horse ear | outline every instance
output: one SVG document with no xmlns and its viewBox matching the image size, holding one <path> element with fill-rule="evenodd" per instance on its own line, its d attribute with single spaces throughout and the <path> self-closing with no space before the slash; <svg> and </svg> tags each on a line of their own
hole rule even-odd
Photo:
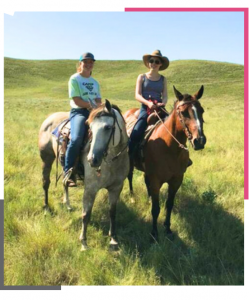
<svg viewBox="0 0 249 300">
<path fill-rule="evenodd" d="M 202 97 L 204 90 L 204 86 L 202 85 L 199 91 L 195 93 L 194 97 L 195 97 L 196 100 L 200 99 Z"/>
<path fill-rule="evenodd" d="M 110 114 L 112 110 L 112 109 L 111 105 L 109 101 L 110 100 L 105 99 L 105 107 Z"/>
<path fill-rule="evenodd" d="M 174 91 L 176 98 L 180 101 L 184 98 L 182 94 L 174 87 L 176 86 L 173 86 Z"/>
</svg>

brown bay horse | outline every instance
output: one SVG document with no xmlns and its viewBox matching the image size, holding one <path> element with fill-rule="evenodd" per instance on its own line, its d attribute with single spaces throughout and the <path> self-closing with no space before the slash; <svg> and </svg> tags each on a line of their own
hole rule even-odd
<svg viewBox="0 0 249 300">
<path fill-rule="evenodd" d="M 206 138 L 203 131 L 203 115 L 204 111 L 199 101 L 205 88 L 202 86 L 199 91 L 192 96 L 187 94 L 181 94 L 174 86 L 174 91 L 177 99 L 174 104 L 174 108 L 167 119 L 163 121 L 156 127 L 143 148 L 144 158 L 143 163 L 134 155 L 134 166 L 139 170 L 145 172 L 145 181 L 149 195 L 152 199 L 152 211 L 153 224 L 151 233 L 153 240 L 158 240 L 157 220 L 160 212 L 159 199 L 160 189 L 164 183 L 168 183 L 168 197 L 165 205 L 166 217 L 164 224 L 166 231 L 166 235 L 171 238 L 172 234 L 170 223 L 171 213 L 174 203 L 175 196 L 182 183 L 184 175 L 188 166 L 189 160 L 189 153 L 186 144 L 188 138 L 194 150 L 200 150 L 204 148 L 206 142 Z M 136 120 L 138 115 L 138 109 L 131 109 L 124 114 L 127 124 L 128 129 L 132 120 Z M 132 182 L 133 168 L 131 168 L 130 173 L 128 177 L 130 186 L 130 191 L 133 192 Z"/>
</svg>

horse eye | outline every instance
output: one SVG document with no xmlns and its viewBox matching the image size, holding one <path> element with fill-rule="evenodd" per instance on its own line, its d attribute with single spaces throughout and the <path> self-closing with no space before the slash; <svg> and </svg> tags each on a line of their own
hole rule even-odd
<svg viewBox="0 0 249 300">
<path fill-rule="evenodd" d="M 181 112 L 182 114 L 185 118 L 189 118 L 189 115 L 188 110 L 183 111 Z"/>
<path fill-rule="evenodd" d="M 111 128 L 111 126 L 109 125 L 105 125 L 104 128 L 106 130 L 110 130 Z"/>
</svg>

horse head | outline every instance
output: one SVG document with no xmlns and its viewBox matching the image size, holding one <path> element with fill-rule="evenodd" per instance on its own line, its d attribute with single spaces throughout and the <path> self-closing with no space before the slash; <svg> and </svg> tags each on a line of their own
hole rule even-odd
<svg viewBox="0 0 249 300">
<path fill-rule="evenodd" d="M 181 94 L 174 86 L 175 97 L 176 95 L 177 100 L 175 103 L 175 109 L 179 118 L 182 127 L 194 150 L 200 150 L 204 148 L 206 143 L 206 138 L 204 134 L 203 127 L 204 122 L 203 117 L 204 110 L 201 105 L 199 101 L 203 94 L 204 89 L 203 84 L 199 91 L 194 94 L 195 95 Z"/>
<path fill-rule="evenodd" d="M 87 122 L 89 124 L 92 135 L 92 139 L 89 153 L 87 158 L 89 163 L 90 163 L 91 167 L 97 168 L 101 165 L 103 158 L 105 158 L 112 149 L 117 147 L 122 139 L 122 135 L 125 134 L 127 138 L 125 127 L 125 123 L 123 118 L 121 114 L 116 106 L 112 106 L 108 100 L 106 100 L 105 104 L 98 108 L 92 111 Z M 112 108 L 115 107 L 116 109 Z"/>
</svg>

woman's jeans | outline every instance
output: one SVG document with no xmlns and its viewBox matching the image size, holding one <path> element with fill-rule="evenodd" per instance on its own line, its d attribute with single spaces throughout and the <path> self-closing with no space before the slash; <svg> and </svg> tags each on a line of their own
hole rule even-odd
<svg viewBox="0 0 249 300">
<path fill-rule="evenodd" d="M 145 131 L 147 127 L 147 117 L 148 117 L 146 108 L 141 107 L 139 116 L 137 121 L 130 136 L 129 145 L 129 155 L 132 157 L 134 154 L 135 149 L 144 136 Z"/>
<path fill-rule="evenodd" d="M 89 111 L 86 109 L 76 109 L 72 108 L 70 112 L 71 134 L 71 138 L 66 152 L 65 163 L 64 171 L 67 172 L 70 168 L 74 167 L 75 162 L 80 153 L 81 147 L 83 143 L 84 138 L 87 131 L 88 127 L 85 123 L 89 116 Z"/>
</svg>

